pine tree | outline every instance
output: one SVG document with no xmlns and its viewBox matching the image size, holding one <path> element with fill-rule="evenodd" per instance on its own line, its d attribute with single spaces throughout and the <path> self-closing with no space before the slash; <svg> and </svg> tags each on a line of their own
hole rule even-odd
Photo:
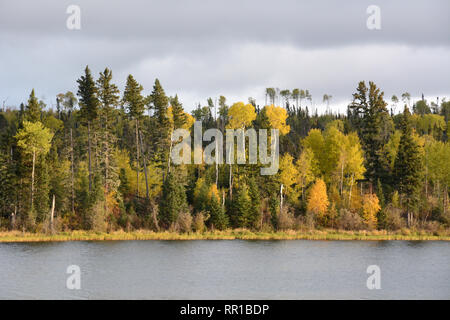
<svg viewBox="0 0 450 320">
<path fill-rule="evenodd" d="M 113 154 L 117 138 L 113 133 L 113 130 L 115 109 L 119 102 L 119 91 L 116 85 L 112 83 L 112 72 L 107 67 L 100 75 L 97 81 L 98 91 L 98 96 L 100 103 L 100 113 L 102 120 L 103 138 L 101 152 L 103 155 L 102 160 L 105 194 L 112 192 L 115 192 L 118 186 L 116 182 L 118 177 L 117 169 L 114 163 L 114 159 Z"/>
<path fill-rule="evenodd" d="M 373 82 L 369 82 L 369 89 L 366 86 L 363 80 L 358 84 L 357 93 L 353 94 L 353 101 L 349 108 L 351 112 L 350 117 L 357 129 L 365 152 L 366 164 L 366 169 L 365 176 L 374 185 L 379 178 L 383 184 L 388 182 L 389 168 L 388 158 L 384 150 L 384 146 L 388 141 L 392 128 L 390 121 L 389 114 L 386 108 L 387 104 L 384 100 L 384 92 L 380 92 L 380 90 Z"/>
<path fill-rule="evenodd" d="M 166 178 L 163 185 L 162 190 L 162 195 L 159 208 L 159 222 L 162 227 L 168 228 L 177 221 L 178 216 L 180 212 L 187 209 L 186 194 L 183 185 L 178 182 L 173 174 L 169 173 Z"/>
<path fill-rule="evenodd" d="M 151 95 L 151 99 L 153 106 L 154 112 L 153 116 L 156 121 L 157 128 L 155 128 L 154 141 L 154 151 L 155 161 L 161 169 L 168 163 L 169 152 L 170 146 L 170 124 L 168 116 L 168 106 L 169 100 L 164 91 L 158 79 L 156 79 L 153 88 Z"/>
<path fill-rule="evenodd" d="M 398 190 L 400 195 L 404 197 L 408 219 L 408 225 L 411 225 L 413 217 L 413 211 L 417 206 L 419 195 L 419 188 L 421 183 L 422 163 L 422 153 L 418 144 L 414 138 L 410 122 L 410 114 L 409 109 L 405 106 L 401 121 L 401 129 L 402 133 L 398 150 L 394 165 L 394 172 Z"/>
<path fill-rule="evenodd" d="M 173 120 L 173 128 L 176 129 L 181 128 L 185 125 L 187 121 L 187 117 L 179 100 L 177 94 L 175 97 L 171 99 L 172 114 Z"/>
<path fill-rule="evenodd" d="M 234 228 L 239 228 L 248 226 L 248 222 L 249 222 L 248 218 L 251 214 L 252 206 L 251 200 L 249 196 L 248 189 L 247 185 L 241 184 L 237 192 L 237 196 L 233 198 L 232 211 L 231 219 L 231 223 Z"/>
<path fill-rule="evenodd" d="M 92 157 L 91 126 L 92 122 L 98 118 L 99 106 L 99 101 L 97 95 L 98 91 L 93 78 L 90 70 L 87 65 L 85 69 L 85 74 L 77 80 L 78 86 L 78 91 L 77 93 L 79 97 L 80 113 L 83 120 L 87 123 L 88 131 L 88 159 L 89 181 L 89 190 L 92 191 Z"/>
<path fill-rule="evenodd" d="M 213 226 L 217 229 L 222 230 L 226 229 L 228 225 L 228 218 L 226 214 L 225 213 L 224 209 L 220 204 L 218 198 L 214 195 L 213 194 L 210 200 L 209 199 L 208 210 L 210 214 L 210 219 L 208 220 L 209 224 Z"/>
<path fill-rule="evenodd" d="M 4 216 L 8 217 L 14 213 L 13 205 L 15 204 L 14 197 L 14 189 L 15 179 L 12 162 L 8 158 L 8 153 L 7 153 L 1 150 L 0 155 L 0 216 Z"/>
<path fill-rule="evenodd" d="M 24 120 L 31 122 L 36 122 L 41 120 L 41 115 L 42 109 L 41 111 L 41 106 L 38 101 L 38 100 L 35 95 L 35 91 L 33 88 L 29 97 L 28 103 L 25 110 L 25 115 Z"/>
<path fill-rule="evenodd" d="M 171 122 L 170 135 L 170 140 L 169 155 L 167 160 L 168 162 L 168 172 L 170 172 L 171 166 L 171 161 L 170 156 L 172 149 L 172 143 L 173 145 L 172 139 L 173 131 L 177 129 L 183 128 L 186 124 L 188 120 L 187 115 L 184 111 L 182 105 L 179 101 L 177 94 L 175 97 L 170 99 L 171 105 L 168 110 L 169 120 Z"/>
<path fill-rule="evenodd" d="M 129 116 L 135 120 L 135 129 L 136 161 L 137 159 L 136 166 L 137 186 L 136 195 L 139 196 L 139 174 L 140 168 L 139 133 L 139 121 L 143 114 L 145 109 L 145 100 L 141 93 L 143 87 L 135 80 L 131 74 L 130 74 L 127 79 L 126 87 L 124 92 L 123 101 L 127 107 Z"/>
<path fill-rule="evenodd" d="M 261 206 L 260 191 L 254 177 L 250 177 L 248 185 L 249 185 L 249 196 L 251 200 L 251 207 L 249 211 L 249 214 L 246 220 L 247 220 L 247 226 L 250 228 L 256 228 L 260 226 L 261 214 Z"/>
</svg>

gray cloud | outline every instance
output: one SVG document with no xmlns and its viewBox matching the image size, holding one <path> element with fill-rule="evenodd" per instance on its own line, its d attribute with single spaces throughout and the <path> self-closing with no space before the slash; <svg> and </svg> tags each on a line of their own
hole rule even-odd
<svg viewBox="0 0 450 320">
<path fill-rule="evenodd" d="M 260 104 L 264 103 L 263 88 L 270 86 L 285 88 L 307 88 L 312 92 L 318 107 L 323 93 L 332 94 L 336 104 L 347 102 L 360 79 L 373 80 L 389 95 L 408 91 L 417 96 L 423 92 L 430 97 L 449 94 L 450 48 L 450 2 L 442 1 L 294 1 L 241 0 L 221 1 L 204 0 L 126 1 L 44 1 L 2 0 L 0 7 L 0 100 L 8 99 L 8 104 L 16 104 L 25 101 L 32 87 L 50 103 L 58 92 L 75 89 L 75 82 L 87 63 L 96 73 L 107 66 L 112 68 L 117 84 L 123 86 L 126 75 L 131 72 L 150 92 L 155 77 L 159 77 L 169 95 L 179 93 L 187 109 L 210 96 L 226 95 L 232 101 L 245 100 L 250 96 L 257 98 Z M 82 29 L 77 32 L 66 29 L 66 9 L 71 3 L 81 7 Z M 381 7 L 382 30 L 371 31 L 366 28 L 366 7 L 372 3 Z"/>
</svg>

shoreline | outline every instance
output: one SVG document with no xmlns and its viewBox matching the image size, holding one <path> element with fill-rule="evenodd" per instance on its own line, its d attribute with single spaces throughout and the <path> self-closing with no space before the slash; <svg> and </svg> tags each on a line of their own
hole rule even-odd
<svg viewBox="0 0 450 320">
<path fill-rule="evenodd" d="M 286 231 L 270 232 L 254 232 L 243 229 L 234 229 L 236 230 L 214 231 L 210 231 L 202 233 L 182 233 L 163 231 L 165 232 L 156 232 L 145 230 L 131 231 L 133 232 L 115 231 L 110 233 L 106 233 L 87 231 L 81 231 L 59 232 L 54 234 L 34 233 L 16 231 L 0 232 L 0 243 L 41 242 L 93 241 L 124 241 L 147 240 L 228 240 L 331 240 L 347 241 L 350 240 L 373 241 L 401 240 L 406 241 L 450 241 L 450 235 L 437 235 L 421 231 L 412 231 L 408 230 L 393 232 L 383 231 L 355 231 L 333 230 L 295 231 L 290 230 Z"/>
</svg>

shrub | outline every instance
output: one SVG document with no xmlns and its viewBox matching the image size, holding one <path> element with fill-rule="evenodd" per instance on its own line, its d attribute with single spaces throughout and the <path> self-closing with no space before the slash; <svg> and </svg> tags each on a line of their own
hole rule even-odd
<svg viewBox="0 0 450 320">
<path fill-rule="evenodd" d="M 345 209 L 341 209 L 339 213 L 337 224 L 340 229 L 349 230 L 360 230 L 363 226 L 363 220 L 359 215 L 359 214 L 353 211 Z"/>
<path fill-rule="evenodd" d="M 294 216 L 287 206 L 285 206 L 281 211 L 278 216 L 278 220 L 277 225 L 279 230 L 290 230 L 294 228 L 295 220 Z"/>
<path fill-rule="evenodd" d="M 104 202 L 100 201 L 98 201 L 92 208 L 89 212 L 88 215 L 88 222 L 90 229 L 96 231 L 101 232 L 105 232 L 107 228 L 106 215 L 104 204 Z"/>
<path fill-rule="evenodd" d="M 192 216 L 189 211 L 182 211 L 179 215 L 177 221 L 179 231 L 182 232 L 186 233 L 192 231 L 192 226 L 193 220 Z"/>
<path fill-rule="evenodd" d="M 389 204 L 385 209 L 385 224 L 387 229 L 392 230 L 399 230 L 405 227 L 405 222 L 401 215 L 402 212 L 401 209 L 395 207 L 391 204 Z"/>
<path fill-rule="evenodd" d="M 205 222 L 210 217 L 205 212 L 201 211 L 196 214 L 193 220 L 193 228 L 195 232 L 203 233 L 205 230 L 206 229 Z"/>
</svg>

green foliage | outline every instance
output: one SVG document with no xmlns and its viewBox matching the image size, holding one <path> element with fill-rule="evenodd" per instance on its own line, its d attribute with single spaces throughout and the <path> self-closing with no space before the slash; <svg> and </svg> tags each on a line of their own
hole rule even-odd
<svg viewBox="0 0 450 320">
<path fill-rule="evenodd" d="M 41 107 L 36 96 L 35 97 L 35 92 L 33 88 L 29 97 L 28 103 L 26 107 L 25 112 L 24 120 L 31 122 L 36 122 L 41 120 L 41 111 L 42 113 Z"/>
<path fill-rule="evenodd" d="M 373 82 L 369 82 L 369 88 L 367 88 L 363 80 L 358 84 L 357 92 L 353 94 L 353 101 L 349 108 L 351 112 L 351 119 L 357 129 L 365 152 L 366 164 L 366 170 L 365 175 L 373 184 L 379 179 L 384 183 L 388 183 L 389 165 L 386 154 L 384 151 L 384 146 L 389 139 L 393 127 L 386 108 L 387 104 L 384 100 L 384 94 Z"/>
<path fill-rule="evenodd" d="M 223 207 L 220 205 L 219 200 L 214 194 L 210 199 L 207 210 L 208 209 L 210 216 L 210 217 L 208 221 L 209 225 L 210 225 L 219 230 L 225 230 L 228 226 L 229 223 L 228 218 Z"/>
<path fill-rule="evenodd" d="M 233 198 L 232 209 L 232 213 L 230 218 L 231 226 L 235 228 L 242 227 L 250 227 L 250 221 L 249 217 L 251 216 L 252 210 L 252 203 L 249 194 L 247 185 L 241 184 L 237 191 L 237 195 Z"/>
<path fill-rule="evenodd" d="M 405 197 L 407 210 L 413 210 L 417 208 L 419 187 L 420 187 L 422 174 L 422 151 L 418 143 L 414 138 L 410 123 L 410 114 L 408 108 L 405 106 L 401 127 L 402 134 L 394 166 L 394 172 L 399 193 Z"/>
<path fill-rule="evenodd" d="M 83 120 L 87 121 L 87 122 L 95 120 L 98 116 L 99 101 L 97 96 L 98 90 L 96 86 L 90 70 L 88 66 L 86 66 L 84 75 L 80 77 L 77 81 L 78 85 L 78 91 L 80 110 L 80 114 Z"/>
<path fill-rule="evenodd" d="M 36 154 L 36 156 L 45 155 L 50 149 L 53 136 L 49 129 L 44 127 L 41 122 L 32 122 L 24 121 L 22 129 L 18 131 L 15 137 L 17 141 L 17 145 L 21 148 L 24 154 L 31 155 Z"/>
<path fill-rule="evenodd" d="M 260 108 L 257 101 L 251 97 L 248 103 L 229 103 L 223 95 L 217 100 L 208 97 L 206 105 L 199 104 L 192 114 L 202 122 L 203 130 L 214 128 L 276 128 L 281 131 L 279 172 L 272 176 L 260 176 L 261 164 L 229 165 L 175 165 L 168 160 L 171 145 L 170 136 L 175 128 L 191 129 L 193 117 L 185 112 L 178 95 L 167 96 L 158 80 L 154 84 L 151 94 L 145 97 L 143 88 L 130 74 L 121 100 L 110 69 L 105 68 L 95 80 L 87 66 L 78 82 L 79 110 L 76 96 L 70 91 L 56 95 L 56 111 L 46 108 L 32 90 L 28 102 L 16 110 L 0 110 L 0 220 L 2 228 L 44 230 L 48 222 L 52 197 L 55 196 L 56 227 L 65 230 L 82 228 L 102 232 L 112 232 L 119 229 L 177 230 L 189 234 L 193 230 L 200 233 L 208 233 L 207 229 L 245 228 L 262 231 L 267 229 L 283 230 L 305 227 L 312 231 L 316 222 L 325 228 L 366 229 L 374 228 L 396 230 L 406 225 L 405 210 L 408 214 L 408 226 L 439 232 L 450 226 L 449 194 L 450 176 L 450 145 L 447 141 L 450 104 L 444 100 L 440 105 L 419 101 L 414 104 L 414 114 L 388 114 L 382 91 L 371 81 L 368 88 L 363 81 L 359 84 L 347 114 L 309 114 L 312 98 L 308 90 L 267 88 L 267 106 Z M 411 104 L 411 96 L 405 92 L 401 97 L 406 104 Z M 233 190 L 229 186 L 230 166 L 232 170 Z M 148 187 L 148 197 L 136 191 Z M 400 99 L 392 97 L 392 111 Z M 332 96 L 325 95 L 324 103 L 328 104 Z M 272 105 L 281 101 L 286 108 Z"/>
<path fill-rule="evenodd" d="M 173 174 L 169 173 L 163 184 L 162 193 L 159 210 L 159 221 L 161 226 L 167 228 L 171 226 L 177 220 L 178 216 L 181 211 L 187 210 L 186 194 L 183 186 L 177 181 Z"/>
<path fill-rule="evenodd" d="M 145 102 L 144 98 L 141 94 L 143 88 L 134 78 L 130 73 L 127 79 L 125 90 L 124 89 L 123 102 L 127 109 L 129 116 L 134 119 L 139 119 L 142 115 L 145 109 Z"/>
</svg>

